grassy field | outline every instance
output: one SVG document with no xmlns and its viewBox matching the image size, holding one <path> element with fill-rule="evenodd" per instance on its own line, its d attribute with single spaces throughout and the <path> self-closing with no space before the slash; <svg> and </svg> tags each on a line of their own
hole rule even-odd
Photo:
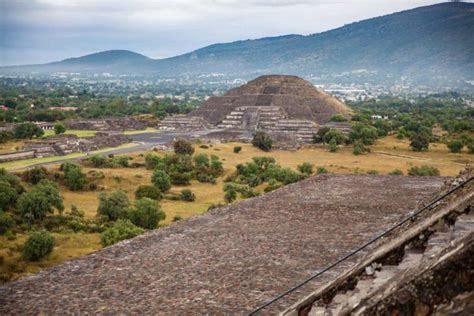
<svg viewBox="0 0 474 316">
<path fill-rule="evenodd" d="M 163 224 L 169 224 L 175 215 L 179 215 L 184 218 L 205 212 L 211 204 L 223 203 L 223 179 L 235 170 L 235 164 L 250 161 L 252 157 L 261 156 L 273 156 L 281 165 L 293 168 L 304 162 L 309 162 L 326 168 L 332 173 L 365 173 L 370 170 L 375 170 L 381 174 L 387 174 L 395 169 L 400 169 L 406 174 L 408 168 L 425 164 L 438 168 L 443 176 L 454 176 L 462 169 L 465 163 L 474 161 L 474 155 L 464 152 L 457 154 L 449 153 L 445 145 L 441 144 L 431 144 L 428 152 L 417 153 L 409 150 L 408 140 L 399 140 L 394 137 L 388 137 L 378 141 L 371 149 L 371 153 L 358 156 L 352 155 L 352 147 L 345 147 L 335 153 L 330 153 L 322 146 L 309 146 L 296 151 L 275 150 L 268 153 L 263 152 L 247 144 L 230 143 L 213 145 L 206 149 L 195 145 L 196 153 L 217 154 L 223 162 L 225 171 L 223 176 L 219 178 L 216 185 L 201 183 L 194 181 L 189 186 L 183 187 L 174 186 L 171 191 L 178 192 L 184 188 L 189 188 L 196 194 L 196 202 L 188 202 L 164 200 L 159 203 L 167 216 Z M 92 252 L 100 248 L 99 234 L 66 233 L 56 235 L 56 246 L 53 255 L 46 260 L 39 263 L 26 263 L 20 259 L 18 250 L 26 236 L 18 234 L 16 240 L 8 240 L 4 237 L 0 237 L 0 254 L 4 259 L 3 269 L 10 268 L 14 273 L 15 277 L 40 270 L 66 260 Z M 134 192 L 139 185 L 150 183 L 151 171 L 141 168 L 94 169 L 83 167 L 85 173 L 95 170 L 103 172 L 104 178 L 96 181 L 102 191 L 109 192 L 120 189 L 125 190 L 131 201 L 134 201 Z M 64 198 L 64 204 L 68 212 L 73 204 L 86 213 L 85 217 L 92 218 L 96 215 L 99 191 L 89 191 L 73 192 L 62 186 L 61 191 Z M 137 153 L 132 155 L 134 162 L 144 162 L 143 153 Z M 237 145 L 242 147 L 241 153 L 235 154 L 232 149 Z M 57 166 L 51 166 L 47 168 L 54 172 Z M 165 155 L 164 151 L 156 154 Z M 11 267 L 17 265 L 16 269 Z"/>
<path fill-rule="evenodd" d="M 63 134 L 74 135 L 75 135 L 79 137 L 91 137 L 96 135 L 97 131 L 91 130 L 74 130 L 70 129 L 72 130 L 65 130 L 67 131 Z M 43 136 L 46 137 L 53 136 L 55 135 L 54 130 L 46 130 Z"/>
</svg>

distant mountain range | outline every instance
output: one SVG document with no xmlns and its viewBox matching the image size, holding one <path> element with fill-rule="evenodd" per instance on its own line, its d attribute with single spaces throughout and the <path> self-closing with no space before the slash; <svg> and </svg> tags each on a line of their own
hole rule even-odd
<svg viewBox="0 0 474 316">
<path fill-rule="evenodd" d="M 47 64 L 5 67 L 0 68 L 0 73 L 39 73 L 66 72 L 99 73 L 107 72 L 116 74 L 149 75 L 164 77 L 195 76 L 204 74 L 219 73 L 230 76 L 253 77 L 261 74 L 278 73 L 317 77 L 359 78 L 361 80 L 385 80 L 402 76 L 422 81 L 438 80 L 474 80 L 474 3 L 443 3 L 438 5 L 427 6 L 353 23 L 330 31 L 306 36 L 298 35 L 289 35 L 211 45 L 180 56 L 155 60 L 133 52 L 122 50 L 107 51 Z"/>
</svg>

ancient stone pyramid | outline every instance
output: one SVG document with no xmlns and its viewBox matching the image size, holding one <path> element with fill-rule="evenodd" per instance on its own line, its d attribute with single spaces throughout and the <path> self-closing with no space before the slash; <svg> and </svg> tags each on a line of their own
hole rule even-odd
<svg viewBox="0 0 474 316">
<path fill-rule="evenodd" d="M 339 114 L 346 116 L 352 111 L 345 104 L 321 90 L 316 88 L 309 82 L 296 76 L 278 75 L 266 75 L 253 80 L 242 86 L 229 90 L 224 96 L 212 97 L 208 100 L 197 110 L 189 115 L 201 117 L 210 124 L 216 126 L 227 120 L 228 125 L 232 125 L 232 121 L 242 120 L 241 116 L 247 112 L 265 112 L 265 116 L 272 120 L 286 119 L 293 120 L 309 120 L 323 125 L 333 116 Z"/>
</svg>

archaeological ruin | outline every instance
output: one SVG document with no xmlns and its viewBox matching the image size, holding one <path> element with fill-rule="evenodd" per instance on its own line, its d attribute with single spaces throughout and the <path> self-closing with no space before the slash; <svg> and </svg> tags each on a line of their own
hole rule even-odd
<svg viewBox="0 0 474 316">
<path fill-rule="evenodd" d="M 259 77 L 242 86 L 230 90 L 222 96 L 212 97 L 203 103 L 201 107 L 187 115 L 174 116 L 166 118 L 160 123 L 159 128 L 166 131 L 197 130 L 208 128 L 213 128 L 222 131 L 226 131 L 227 135 L 245 136 L 258 130 L 262 130 L 275 135 L 287 134 L 296 142 L 306 143 L 311 141 L 313 134 L 317 132 L 319 126 L 328 123 L 331 117 L 335 115 L 341 115 L 347 117 L 352 112 L 344 103 L 315 87 L 309 82 L 295 76 L 273 75 Z"/>
<path fill-rule="evenodd" d="M 92 119 L 84 119 L 70 120 L 65 122 L 65 124 L 68 129 L 81 130 L 108 131 L 116 131 L 137 130 L 143 130 L 147 127 L 144 123 L 134 118 L 128 117 L 118 117 L 114 118 Z"/>
<path fill-rule="evenodd" d="M 407 311 L 448 312 L 459 306 L 468 310 L 473 290 L 474 214 L 472 210 L 474 182 L 471 174 L 467 173 L 453 181 L 438 177 L 372 176 L 364 175 L 319 175 L 260 196 L 219 208 L 124 241 L 91 254 L 6 284 L 0 287 L 0 314 L 50 314 L 60 312 L 66 314 L 145 314 L 178 315 L 212 314 L 295 315 L 384 314 L 400 315 Z"/>
</svg>

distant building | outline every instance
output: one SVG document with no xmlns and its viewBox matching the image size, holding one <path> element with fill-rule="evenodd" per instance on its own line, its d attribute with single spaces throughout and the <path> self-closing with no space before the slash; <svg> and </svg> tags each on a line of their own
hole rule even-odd
<svg viewBox="0 0 474 316">
<path fill-rule="evenodd" d="M 68 111 L 74 111 L 78 110 L 78 107 L 69 107 L 71 106 L 61 107 L 62 106 L 57 107 L 53 106 L 55 107 L 50 107 L 47 109 L 51 110 Z"/>
</svg>

